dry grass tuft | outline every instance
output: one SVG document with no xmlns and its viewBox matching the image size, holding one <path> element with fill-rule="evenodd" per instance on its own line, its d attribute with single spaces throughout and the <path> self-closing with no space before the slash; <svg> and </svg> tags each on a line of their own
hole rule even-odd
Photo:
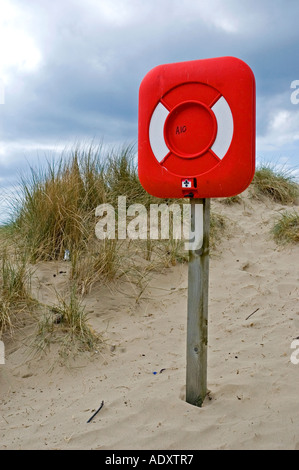
<svg viewBox="0 0 299 470">
<path fill-rule="evenodd" d="M 26 256 L 15 253 L 8 252 L 5 248 L 0 255 L 0 337 L 4 331 L 8 330 L 12 331 L 14 327 L 18 322 L 18 316 L 25 311 L 30 313 L 36 304 L 30 293 L 30 287 L 31 271 L 27 262 Z"/>
<path fill-rule="evenodd" d="M 241 204 L 242 200 L 241 196 L 239 195 L 234 195 L 236 196 L 229 197 L 223 198 L 225 199 L 220 199 L 220 202 L 224 204 L 229 206 L 232 205 L 237 204 Z"/>
<path fill-rule="evenodd" d="M 287 212 L 282 213 L 279 219 L 275 224 L 272 230 L 273 237 L 277 243 L 285 244 L 290 243 L 299 243 L 299 215 L 296 211 L 292 212 Z"/>
<path fill-rule="evenodd" d="M 267 164 L 262 166 L 256 170 L 253 181 L 251 185 L 252 191 L 252 195 L 260 199 L 264 197 L 268 197 L 274 201 L 283 204 L 293 204 L 297 199 L 299 195 L 299 187 L 295 180 L 295 178 L 290 170 L 282 169 L 278 168 L 274 165 Z"/>
<path fill-rule="evenodd" d="M 100 336 L 96 334 L 88 324 L 88 316 L 82 301 L 82 297 L 77 294 L 77 288 L 74 284 L 71 289 L 69 297 L 66 299 L 57 293 L 58 304 L 53 307 L 47 307 L 45 312 L 41 317 L 38 324 L 37 333 L 34 343 L 38 350 L 44 351 L 51 343 L 58 343 L 60 347 L 59 352 L 62 356 L 66 357 L 75 352 L 80 351 L 93 351 L 100 341 Z"/>
</svg>

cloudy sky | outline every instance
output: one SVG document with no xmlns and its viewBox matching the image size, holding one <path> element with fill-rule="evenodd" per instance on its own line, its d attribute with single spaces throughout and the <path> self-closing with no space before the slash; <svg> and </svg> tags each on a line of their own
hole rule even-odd
<svg viewBox="0 0 299 470">
<path fill-rule="evenodd" d="M 293 98 L 299 97 L 291 83 L 299 79 L 299 4 L 298 0 L 60 0 L 0 0 L 0 103 L 0 137 L 0 188 L 10 188 L 29 164 L 48 158 L 51 154 L 75 143 L 96 141 L 115 146 L 120 144 L 137 142 L 138 91 L 141 80 L 149 70 L 159 64 L 224 56 L 235 56 L 247 62 L 255 74 L 257 89 L 257 159 L 286 165 L 292 168 L 299 166 L 299 106 Z M 0 201 L 0 221 L 5 216 Z"/>
</svg>

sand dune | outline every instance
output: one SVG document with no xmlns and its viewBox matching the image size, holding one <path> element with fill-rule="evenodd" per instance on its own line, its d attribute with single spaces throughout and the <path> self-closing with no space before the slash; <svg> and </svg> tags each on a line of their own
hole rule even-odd
<svg viewBox="0 0 299 470">
<path fill-rule="evenodd" d="M 28 346 L 17 338 L 6 343 L 6 365 L 0 365 L 0 449 L 256 449 L 299 449 L 299 414 L 298 403 L 299 367 L 290 361 L 292 340 L 299 336 L 299 309 L 298 305 L 299 283 L 299 246 L 278 247 L 268 234 L 274 220 L 284 206 L 268 202 L 260 202 L 244 197 L 242 204 L 227 206 L 213 200 L 212 207 L 227 217 L 229 228 L 210 260 L 208 385 L 211 393 L 200 409 L 185 403 L 187 282 L 187 265 L 177 265 L 152 278 L 138 305 L 123 284 L 110 287 L 98 286 L 85 298 L 93 328 L 102 333 L 105 343 L 102 349 L 92 354 L 84 353 L 62 366 L 54 345 L 48 355 L 40 358 L 28 356 Z M 62 289 L 67 277 L 65 273 L 53 277 L 53 272 L 65 271 L 66 263 L 44 263 L 38 266 L 35 288 L 40 300 L 46 303 L 53 300 L 53 287 Z M 86 422 L 103 401 L 104 406 L 91 423 Z M 28 326 L 28 336 L 34 327 Z"/>
</svg>

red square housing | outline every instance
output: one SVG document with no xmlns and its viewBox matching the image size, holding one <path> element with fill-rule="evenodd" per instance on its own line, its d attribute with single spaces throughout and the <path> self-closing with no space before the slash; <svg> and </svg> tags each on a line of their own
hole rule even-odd
<svg viewBox="0 0 299 470">
<path fill-rule="evenodd" d="M 157 66 L 148 73 L 141 82 L 139 94 L 138 139 L 138 171 L 141 184 L 148 193 L 161 198 L 175 198 L 190 197 L 201 198 L 234 196 L 245 190 L 252 180 L 255 169 L 255 79 L 252 71 L 246 63 L 234 57 L 217 58 L 176 63 Z"/>
</svg>

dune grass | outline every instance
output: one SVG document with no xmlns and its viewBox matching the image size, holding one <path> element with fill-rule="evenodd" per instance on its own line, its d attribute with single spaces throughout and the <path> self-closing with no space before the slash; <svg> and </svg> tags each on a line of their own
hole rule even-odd
<svg viewBox="0 0 299 470">
<path fill-rule="evenodd" d="M 210 247 L 211 251 L 215 250 L 218 245 L 221 244 L 221 240 L 226 232 L 227 226 L 227 222 L 226 217 L 216 212 L 211 211 L 210 218 Z"/>
<path fill-rule="evenodd" d="M 117 207 L 118 197 L 122 195 L 126 196 L 127 207 L 132 204 L 137 203 L 141 203 L 148 209 L 150 202 L 157 202 L 158 200 L 146 192 L 141 185 L 138 176 L 138 169 L 133 146 L 128 146 L 107 154 L 105 159 L 104 170 L 104 176 L 107 201 Z"/>
<path fill-rule="evenodd" d="M 13 222 L 14 234 L 19 236 L 18 244 L 23 246 L 30 255 L 32 261 L 60 259 L 67 248 L 71 252 L 84 249 L 89 243 L 94 234 L 95 207 L 103 203 L 109 203 L 117 207 L 117 196 L 125 195 L 127 199 L 127 205 L 137 202 L 147 206 L 155 199 L 146 193 L 139 182 L 133 146 L 123 147 L 117 152 L 104 154 L 101 147 L 90 146 L 86 148 L 78 147 L 64 154 L 56 162 L 49 162 L 44 170 L 31 168 L 28 177 L 20 179 L 21 194 L 13 209 Z"/>
<path fill-rule="evenodd" d="M 92 146 L 84 148 L 79 146 L 68 152 L 62 154 L 57 161 L 49 162 L 45 168 L 31 169 L 27 178 L 23 177 L 20 182 L 21 194 L 13 209 L 12 233 L 18 246 L 29 254 L 31 262 L 62 259 L 66 250 L 70 251 L 73 262 L 73 277 L 78 277 L 79 266 L 83 266 L 82 257 L 91 255 L 90 264 L 94 269 L 96 275 L 101 274 L 111 279 L 117 272 L 116 261 L 120 255 L 119 244 L 111 241 L 98 241 L 95 245 L 95 208 L 101 204 L 108 203 L 117 209 L 118 196 L 126 196 L 127 207 L 134 203 L 142 204 L 147 210 L 151 203 L 168 203 L 173 201 L 157 199 L 147 193 L 140 184 L 134 150 L 132 146 L 123 147 L 117 151 L 104 154 L 101 146 Z M 170 252 L 172 257 L 176 257 L 181 244 L 170 240 L 166 252 Z M 189 201 L 174 201 L 182 206 Z M 178 255 L 178 259 L 185 259 L 185 256 Z M 150 252 L 155 247 L 151 243 Z"/>
<path fill-rule="evenodd" d="M 124 274 L 127 265 L 126 261 L 123 265 L 124 252 L 122 249 L 122 244 L 117 242 L 116 240 L 105 239 L 103 240 L 98 240 L 96 244 L 90 242 L 88 248 L 81 250 L 77 249 L 72 252 L 71 259 L 71 280 L 75 282 L 81 295 L 84 295 L 90 291 L 94 284 L 100 281 L 109 281 L 114 280 Z"/>
<path fill-rule="evenodd" d="M 251 187 L 252 191 L 252 195 L 260 199 L 266 197 L 271 199 L 276 202 L 287 205 L 295 202 L 299 196 L 299 185 L 296 183 L 294 175 L 291 170 L 281 168 L 276 165 L 266 164 L 262 164 L 256 171 Z"/>
<path fill-rule="evenodd" d="M 76 284 L 72 284 L 69 295 L 67 298 L 57 293 L 58 304 L 51 307 L 47 307 L 43 314 L 38 321 L 37 332 L 34 344 L 38 350 L 44 351 L 49 344 L 54 343 L 58 343 L 60 347 L 59 353 L 64 357 L 68 357 L 69 355 L 78 351 L 86 350 L 91 351 L 98 345 L 101 339 L 99 335 L 93 331 L 88 322 L 88 317 L 81 297 L 78 293 Z"/>
<path fill-rule="evenodd" d="M 223 199 L 220 199 L 220 202 L 228 206 L 230 206 L 236 204 L 241 204 L 242 200 L 241 196 L 239 195 L 234 195 L 236 196 L 227 197 Z"/>
<path fill-rule="evenodd" d="M 281 244 L 294 243 L 299 243 L 299 215 L 297 211 L 286 211 L 281 214 L 279 219 L 276 222 L 272 230 L 273 237 L 276 242 Z"/>
<path fill-rule="evenodd" d="M 37 342 L 39 349 L 44 349 L 49 342 L 64 338 L 65 344 L 78 342 L 88 348 L 97 342 L 96 336 L 90 328 L 83 307 L 82 298 L 98 283 L 115 281 L 123 276 L 136 286 L 136 298 L 139 298 L 148 282 L 150 273 L 159 272 L 164 268 L 188 261 L 188 252 L 184 248 L 185 240 L 175 240 L 171 234 L 169 240 L 137 240 L 97 239 L 95 233 L 97 219 L 95 215 L 97 206 L 106 203 L 111 204 L 116 210 L 116 234 L 118 230 L 117 221 L 117 205 L 119 196 L 126 196 L 127 209 L 131 204 L 140 203 L 148 210 L 151 203 L 160 204 L 178 203 L 182 209 L 183 204 L 189 204 L 189 200 L 161 200 L 149 195 L 140 184 L 138 176 L 136 156 L 133 146 L 127 146 L 114 151 L 104 152 L 102 146 L 91 145 L 86 147 L 80 145 L 70 150 L 63 152 L 58 159 L 47 162 L 45 167 L 31 168 L 28 175 L 21 178 L 19 186 L 21 191 L 12 209 L 10 225 L 0 231 L 0 237 L 6 240 L 8 247 L 16 246 L 19 253 L 26 253 L 26 262 L 22 265 L 16 265 L 20 275 L 19 281 L 15 280 L 20 296 L 9 300 L 9 309 L 3 299 L 0 320 L 0 330 L 12 324 L 10 312 L 12 306 L 21 306 L 20 299 L 30 299 L 30 290 L 22 291 L 28 271 L 28 262 L 31 266 L 40 261 L 63 260 L 65 251 L 69 250 L 71 267 L 69 280 L 70 294 L 67 300 L 59 298 L 59 306 L 39 306 L 43 313 L 38 324 Z M 225 226 L 224 218 L 211 212 L 211 247 L 215 246 L 214 240 L 219 241 Z M 9 271 L 9 260 L 5 256 L 4 267 Z M 58 314 L 60 319 L 59 324 L 54 321 Z M 6 273 L 3 277 L 8 281 L 10 275 Z M 58 313 L 54 319 L 53 311 Z"/>
<path fill-rule="evenodd" d="M 96 205 L 105 201 L 105 185 L 103 177 L 103 166 L 99 157 L 100 148 L 90 149 L 84 150 L 76 149 L 69 155 L 62 155 L 57 162 L 49 162 L 45 169 L 35 169 L 31 168 L 29 176 L 21 179 L 21 190 L 20 201 L 16 204 L 13 225 L 15 234 L 18 238 L 18 245 L 23 247 L 30 255 L 31 261 L 58 259 L 62 257 L 66 249 L 72 250 L 83 246 L 89 236 L 89 231 L 93 217 L 93 211 Z"/>
<path fill-rule="evenodd" d="M 108 203 L 117 209 L 118 196 L 126 196 L 127 207 L 134 203 L 142 204 L 147 210 L 151 203 L 169 202 L 150 196 L 142 187 L 139 180 L 134 147 L 128 146 L 112 152 L 104 153 L 101 146 L 92 146 L 84 148 L 79 146 L 70 151 L 63 153 L 56 161 L 48 162 L 46 168 L 30 168 L 29 176 L 20 179 L 21 194 L 13 209 L 12 237 L 20 249 L 27 252 L 32 263 L 42 260 L 57 260 L 62 259 L 66 250 L 70 250 L 72 263 L 72 276 L 80 284 L 92 284 L 101 277 L 111 279 L 120 275 L 119 260 L 124 256 L 120 249 L 120 243 L 110 240 L 95 240 L 95 208 L 101 204 Z M 166 251 L 173 261 L 186 258 L 178 253 L 181 244 L 169 241 Z M 155 244 L 147 243 L 147 257 L 155 248 Z M 85 273 L 88 279 L 84 281 Z"/>
<path fill-rule="evenodd" d="M 8 252 L 7 249 L 3 249 L 0 255 L 0 336 L 7 330 L 12 331 L 15 325 L 18 324 L 18 315 L 25 311 L 30 312 L 36 303 L 31 296 L 30 289 L 31 272 L 28 265 L 26 256 L 16 253 Z"/>
</svg>

